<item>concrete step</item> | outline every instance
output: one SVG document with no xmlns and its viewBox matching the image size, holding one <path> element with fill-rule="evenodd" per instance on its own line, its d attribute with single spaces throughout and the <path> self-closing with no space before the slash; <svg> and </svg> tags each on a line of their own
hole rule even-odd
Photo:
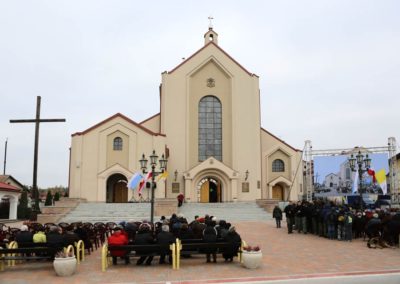
<svg viewBox="0 0 400 284">
<path fill-rule="evenodd" d="M 150 220 L 150 203 L 94 203 L 89 202 L 85 203 L 81 203 L 73 210 L 59 221 L 70 223 L 71 222 L 106 222 L 110 221 L 117 222 L 133 220 L 137 221 L 141 221 L 145 219 Z M 254 202 L 238 202 L 234 203 L 185 203 L 179 208 L 177 213 L 181 213 L 191 222 L 195 215 L 203 216 L 207 214 L 229 221 L 262 221 L 272 219 L 271 214 L 267 213 Z M 155 216 L 153 220 L 159 220 L 161 216 Z"/>
</svg>

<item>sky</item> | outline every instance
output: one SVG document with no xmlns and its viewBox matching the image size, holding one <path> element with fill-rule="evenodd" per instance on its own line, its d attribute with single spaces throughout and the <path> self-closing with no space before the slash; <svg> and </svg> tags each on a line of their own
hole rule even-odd
<svg viewBox="0 0 400 284">
<path fill-rule="evenodd" d="M 38 170 L 38 185 L 42 188 L 68 184 L 68 169 L 71 134 L 82 131 L 119 112 L 139 122 L 159 112 L 159 86 L 162 72 L 171 70 L 203 46 L 210 15 L 214 17 L 213 26 L 219 37 L 218 45 L 249 71 L 260 76 L 261 123 L 263 127 L 295 148 L 303 149 L 305 140 L 312 140 L 313 149 L 339 149 L 357 146 L 373 147 L 386 146 L 388 137 L 400 138 L 400 115 L 398 110 L 400 103 L 400 16 L 400 2 L 395 0 L 312 0 L 182 1 L 111 1 L 51 0 L 22 1 L 0 0 L 0 160 L 4 161 L 5 143 L 8 138 L 6 172 L 24 184 L 32 185 L 34 134 L 34 124 L 10 124 L 9 119 L 35 118 L 36 96 L 42 96 L 41 118 L 66 118 L 66 123 L 41 123 Z"/>
</svg>

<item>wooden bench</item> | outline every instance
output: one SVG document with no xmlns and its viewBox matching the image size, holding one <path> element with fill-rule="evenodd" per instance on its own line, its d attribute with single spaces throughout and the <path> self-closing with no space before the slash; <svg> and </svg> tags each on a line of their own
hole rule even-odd
<svg viewBox="0 0 400 284">
<path fill-rule="evenodd" d="M 105 272 L 107 268 L 111 263 L 112 256 L 110 251 L 126 251 L 129 258 L 133 257 L 150 256 L 160 256 L 160 251 L 170 250 L 172 257 L 172 266 L 175 270 L 176 263 L 175 243 L 171 245 L 149 244 L 151 245 L 125 245 L 119 246 L 104 244 L 102 248 L 102 255 L 101 259 L 102 267 L 102 271 Z M 143 253 L 137 253 L 137 250 L 141 251 L 142 250 L 146 250 L 149 252 Z"/>
<path fill-rule="evenodd" d="M 26 244 L 25 243 L 26 247 L 19 247 L 17 242 L 13 241 L 5 248 L 0 248 L 0 271 L 4 270 L 5 261 L 8 261 L 8 266 L 15 266 L 16 261 L 23 260 L 30 260 L 53 259 L 57 252 L 61 251 L 74 250 L 74 248 L 71 244 L 68 248 L 62 247 L 52 247 L 45 243 L 38 243 Z M 77 262 L 79 264 L 81 260 L 84 260 L 84 250 L 83 243 L 84 242 L 80 241 L 75 245 Z"/>
<path fill-rule="evenodd" d="M 207 250 L 211 249 L 215 249 L 217 254 L 219 253 L 223 253 L 226 248 L 232 248 L 232 243 L 225 242 L 221 239 L 218 239 L 217 242 L 205 242 L 201 239 L 184 240 L 176 239 L 176 269 L 179 269 L 180 267 L 181 256 L 187 254 L 207 254 Z M 242 242 L 237 244 L 238 248 L 237 253 L 240 263 L 242 259 L 241 255 L 243 246 L 246 244 L 242 241 Z"/>
</svg>

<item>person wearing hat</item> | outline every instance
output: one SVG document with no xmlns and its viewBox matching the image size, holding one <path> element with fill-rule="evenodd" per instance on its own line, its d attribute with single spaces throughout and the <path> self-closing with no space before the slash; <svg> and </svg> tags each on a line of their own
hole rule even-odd
<svg viewBox="0 0 400 284">
<path fill-rule="evenodd" d="M 369 220 L 366 226 L 366 234 L 368 237 L 370 239 L 374 237 L 378 237 L 381 230 L 382 224 L 378 214 L 377 213 L 373 213 L 372 215 L 372 219 Z"/>
<path fill-rule="evenodd" d="M 136 235 L 134 242 L 135 245 L 147 245 L 154 244 L 154 241 L 152 233 L 150 224 L 146 224 L 146 225 L 143 224 L 139 226 L 139 229 Z M 145 261 L 146 265 L 151 265 L 152 259 L 153 261 L 153 256 L 141 256 L 137 262 L 136 265 L 140 265 L 144 263 Z M 138 254 L 146 254 L 152 251 L 149 249 L 143 248 L 141 249 L 137 249 L 136 252 Z"/>
<path fill-rule="evenodd" d="M 234 257 L 238 255 L 237 254 L 239 248 L 241 244 L 241 239 L 240 235 L 236 232 L 236 230 L 235 226 L 231 226 L 228 230 L 228 232 L 224 238 L 224 241 L 229 243 L 231 245 L 230 246 L 224 249 L 223 256 L 226 262 L 227 261 L 232 262 Z"/>
<path fill-rule="evenodd" d="M 113 228 L 114 232 L 112 235 L 108 237 L 108 245 L 113 246 L 119 246 L 126 245 L 128 244 L 128 240 L 127 235 L 122 231 L 123 227 L 119 225 Z M 110 253 L 112 257 L 113 265 L 117 265 L 117 258 L 120 257 L 125 259 L 125 264 L 129 264 L 130 262 L 129 257 L 126 250 L 111 250 Z"/>
</svg>

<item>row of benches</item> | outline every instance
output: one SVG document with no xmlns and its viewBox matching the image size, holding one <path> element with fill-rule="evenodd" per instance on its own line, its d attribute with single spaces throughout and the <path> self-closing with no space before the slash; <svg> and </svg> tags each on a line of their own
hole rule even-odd
<svg viewBox="0 0 400 284">
<path fill-rule="evenodd" d="M 160 252 L 168 250 L 171 252 L 172 260 L 172 269 L 180 269 L 181 255 L 203 254 L 201 255 L 207 254 L 210 250 L 214 250 L 218 253 L 222 253 L 227 249 L 231 249 L 234 247 L 238 247 L 237 253 L 239 261 L 242 262 L 242 254 L 243 248 L 247 244 L 243 241 L 234 245 L 231 243 L 221 241 L 207 243 L 200 239 L 184 240 L 176 239 L 176 242 L 170 245 L 151 244 L 147 245 L 127 245 L 119 246 L 104 244 L 102 250 L 101 262 L 102 266 L 102 271 L 105 272 L 107 268 L 111 263 L 111 251 L 126 251 L 128 257 L 155 256 L 160 256 Z M 142 250 L 148 251 L 145 253 L 137 253 L 137 251 L 144 251 Z"/>
<path fill-rule="evenodd" d="M 27 260 L 38 260 L 45 259 L 52 260 L 58 251 L 64 250 L 66 253 L 72 250 L 77 259 L 77 263 L 80 264 L 80 262 L 84 260 L 85 256 L 85 250 L 83 240 L 79 240 L 74 246 L 70 245 L 67 247 L 55 247 L 49 246 L 45 243 L 36 244 L 38 243 L 27 244 L 23 247 L 18 247 L 18 243 L 14 241 L 8 244 L 6 248 L 0 247 L 0 271 L 3 271 L 6 261 L 8 266 L 15 266 L 16 261 Z"/>
</svg>

